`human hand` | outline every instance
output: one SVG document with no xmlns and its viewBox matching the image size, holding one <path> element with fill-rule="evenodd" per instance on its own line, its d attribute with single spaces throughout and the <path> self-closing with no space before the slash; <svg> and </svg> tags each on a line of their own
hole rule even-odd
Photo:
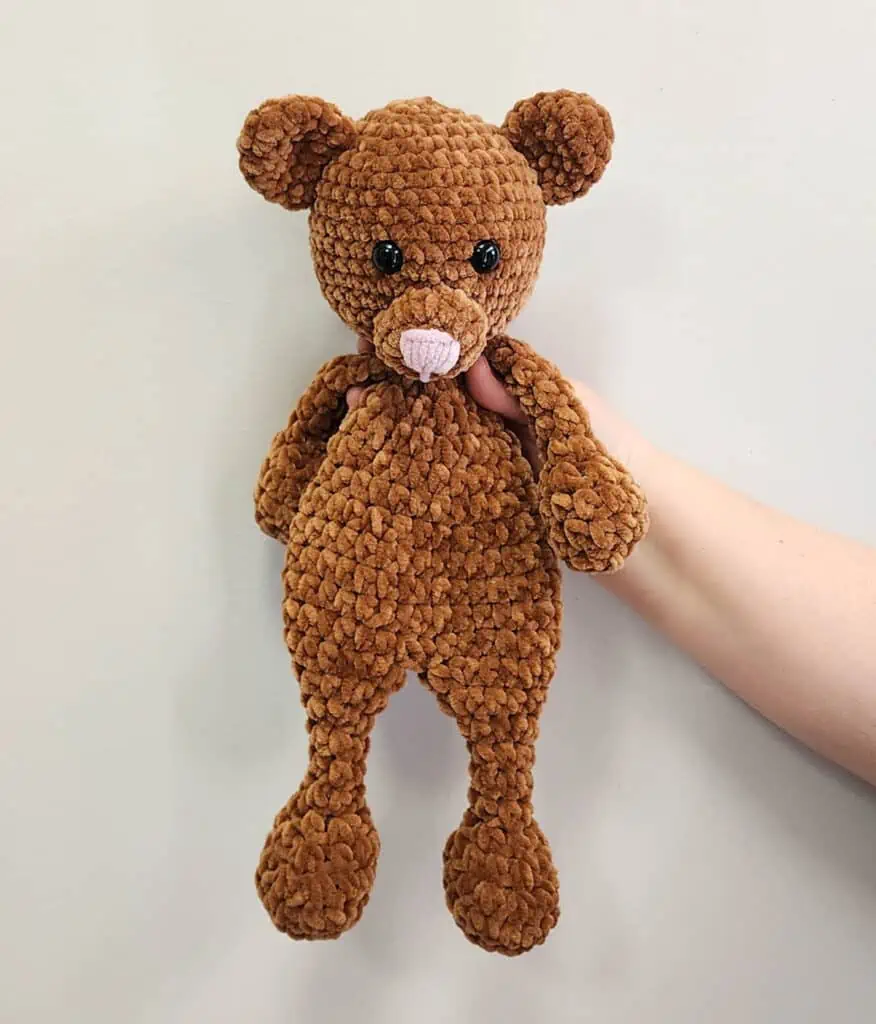
<svg viewBox="0 0 876 1024">
<path fill-rule="evenodd" d="M 508 427 L 518 438 L 524 455 L 532 467 L 537 479 L 541 466 L 541 461 L 535 437 L 528 420 L 519 403 L 493 372 L 483 354 L 465 374 L 465 386 L 472 398 L 482 407 L 503 417 Z M 355 387 L 347 392 L 347 406 L 351 412 L 361 402 L 365 388 Z M 366 353 L 373 351 L 373 346 L 365 338 L 359 338 L 357 346 L 358 353 Z"/>
<path fill-rule="evenodd" d="M 542 460 L 532 427 L 518 400 L 512 395 L 493 371 L 483 354 L 465 374 L 465 386 L 469 394 L 480 406 L 501 416 L 520 442 L 522 451 L 532 467 L 537 480 L 542 467 Z M 578 381 L 570 381 L 579 400 L 588 413 L 595 434 L 620 461 L 635 474 L 643 459 L 645 444 L 644 439 L 593 390 Z M 364 391 L 363 387 L 353 387 L 347 394 L 348 409 L 352 411 L 361 401 Z M 357 349 L 361 353 L 373 352 L 373 346 L 365 339 L 359 338 Z"/>
</svg>

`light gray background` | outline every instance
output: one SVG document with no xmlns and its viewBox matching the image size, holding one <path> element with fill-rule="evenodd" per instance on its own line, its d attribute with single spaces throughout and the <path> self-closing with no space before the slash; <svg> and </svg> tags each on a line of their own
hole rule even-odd
<svg viewBox="0 0 876 1024">
<path fill-rule="evenodd" d="M 302 91 L 330 97 L 355 117 L 398 96 L 428 94 L 498 121 L 515 100 L 547 87 L 586 89 L 612 110 L 618 135 L 614 164 L 586 201 L 552 212 L 543 277 L 515 332 L 611 398 L 660 444 L 758 497 L 828 527 L 876 542 L 874 278 L 876 267 L 876 12 L 872 0 L 641 2 L 289 2 L 6 2 L 0 17 L 0 250 L 0 478 L 2 485 L 0 792 L 0 1017 L 10 1021 L 140 1022 L 443 1021 L 762 1024 L 872 1021 L 876 1004 L 876 804 L 871 793 L 785 740 L 585 579 L 568 577 L 566 641 L 545 718 L 537 774 L 537 808 L 562 874 L 563 921 L 543 949 L 511 962 L 467 944 L 442 904 L 440 850 L 464 807 L 465 755 L 453 728 L 416 684 L 401 692 L 376 730 L 369 791 L 385 845 L 373 900 L 358 928 L 335 945 L 295 945 L 274 931 L 255 894 L 251 876 L 269 820 L 299 781 L 304 762 L 303 720 L 280 632 L 280 552 L 251 522 L 250 488 L 271 437 L 319 365 L 353 341 L 323 303 L 309 265 L 305 218 L 262 203 L 237 174 L 234 143 L 246 111 L 267 96 Z"/>
</svg>

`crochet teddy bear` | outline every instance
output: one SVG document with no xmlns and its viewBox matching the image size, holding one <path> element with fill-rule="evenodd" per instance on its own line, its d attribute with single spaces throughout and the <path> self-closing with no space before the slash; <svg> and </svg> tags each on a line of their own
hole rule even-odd
<svg viewBox="0 0 876 1024">
<path fill-rule="evenodd" d="M 412 669 L 461 729 L 470 757 L 468 808 L 444 847 L 443 874 L 447 905 L 467 938 L 485 949 L 515 956 L 541 943 L 558 919 L 558 881 L 549 846 L 532 813 L 534 747 L 561 635 L 560 561 L 590 574 L 617 570 L 647 528 L 646 505 L 640 488 L 593 434 L 586 411 L 560 373 L 529 346 L 503 333 L 533 289 L 545 242 L 546 208 L 584 196 L 610 160 L 614 129 L 607 111 L 587 95 L 563 90 L 517 102 L 500 128 L 428 98 L 394 102 L 355 122 L 323 99 L 296 95 L 267 101 L 249 113 L 238 139 L 239 166 L 246 180 L 261 196 L 290 210 L 308 209 L 312 258 L 323 295 L 341 319 L 367 343 L 367 353 L 341 355 L 327 362 L 304 393 L 263 463 L 254 494 L 257 524 L 285 545 L 283 618 L 286 639 L 307 717 L 309 763 L 301 786 L 275 818 L 256 872 L 257 889 L 276 927 L 295 939 L 335 938 L 359 921 L 375 879 L 380 840 L 366 800 L 365 775 L 372 726 Z M 536 477 L 515 434 L 500 417 L 476 405 L 463 385 L 464 374 L 482 354 L 527 415 L 540 453 L 541 471 Z M 350 412 L 345 397 L 353 386 L 365 388 L 362 401 Z"/>
</svg>

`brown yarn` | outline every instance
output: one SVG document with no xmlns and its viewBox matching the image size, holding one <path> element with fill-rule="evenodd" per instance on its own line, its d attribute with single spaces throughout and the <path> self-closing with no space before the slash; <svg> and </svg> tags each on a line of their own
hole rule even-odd
<svg viewBox="0 0 876 1024">
<path fill-rule="evenodd" d="M 428 288 L 410 288 L 374 319 L 373 338 L 375 350 L 384 363 L 399 374 L 409 376 L 410 372 L 403 362 L 400 345 L 400 336 L 404 330 L 428 324 L 430 328 L 444 330 L 461 343 L 461 353 L 457 364 L 445 377 L 455 376 L 469 368 L 483 351 L 487 336 L 488 320 L 483 308 L 460 288 L 453 289 L 441 284 Z"/>
<path fill-rule="evenodd" d="M 540 94 L 517 103 L 505 120 L 502 130 L 513 144 L 536 170 L 545 201 L 548 205 L 562 205 L 585 194 L 602 176 L 611 157 L 614 130 L 608 111 L 585 94 L 563 90 Z"/>
<path fill-rule="evenodd" d="M 325 167 L 333 158 L 353 144 L 355 137 L 354 124 L 333 105 L 315 97 L 287 97 L 283 99 L 267 101 L 248 115 L 238 140 L 239 166 L 248 183 L 269 201 L 278 203 L 291 210 L 305 209 L 311 205 L 315 196 L 317 183 Z"/>
<path fill-rule="evenodd" d="M 239 142 L 244 176 L 265 197 L 292 207 L 310 201 L 313 261 L 324 295 L 346 323 L 374 344 L 376 354 L 340 356 L 324 366 L 273 443 L 255 488 L 256 518 L 264 531 L 286 543 L 284 625 L 309 724 L 309 762 L 305 780 L 274 821 L 257 870 L 258 890 L 276 926 L 295 938 L 334 938 L 355 924 L 369 899 L 380 845 L 366 800 L 364 776 L 371 728 L 409 669 L 416 672 L 456 723 L 469 746 L 469 807 L 443 850 L 447 903 L 464 934 L 483 948 L 515 956 L 541 943 L 558 919 L 558 883 L 549 848 L 532 811 L 534 748 L 560 639 L 561 605 L 558 557 L 586 572 L 615 571 L 646 530 L 643 493 L 592 434 L 587 414 L 557 370 L 527 346 L 502 335 L 534 285 L 544 243 L 545 202 L 566 202 L 598 180 L 611 152 L 609 116 L 587 97 L 562 91 L 517 104 L 502 130 L 428 99 L 393 103 L 354 124 L 324 101 L 292 97 L 269 102 L 249 115 Z M 500 418 L 474 404 L 458 377 L 482 352 L 531 418 L 544 465 L 537 482 L 515 436 Z M 440 330 L 460 343 L 457 362 L 446 374 L 423 385 L 405 361 L 399 338 L 411 329 Z M 370 262 L 375 241 L 393 240 L 405 253 L 401 272 L 383 276 Z M 479 276 L 469 261 L 476 242 L 497 241 L 503 258 L 496 269 Z M 366 386 L 362 403 L 346 416 L 345 393 L 353 386 Z"/>
</svg>

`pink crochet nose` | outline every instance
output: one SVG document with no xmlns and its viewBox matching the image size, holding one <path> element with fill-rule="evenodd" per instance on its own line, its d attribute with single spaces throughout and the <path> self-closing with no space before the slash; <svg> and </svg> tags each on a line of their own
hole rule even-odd
<svg viewBox="0 0 876 1024">
<path fill-rule="evenodd" d="M 412 329 L 402 332 L 400 340 L 400 348 L 404 363 L 418 374 L 421 381 L 427 383 L 433 375 L 439 376 L 448 372 L 456 365 L 460 354 L 460 343 L 448 333 L 435 329 Z"/>
</svg>

